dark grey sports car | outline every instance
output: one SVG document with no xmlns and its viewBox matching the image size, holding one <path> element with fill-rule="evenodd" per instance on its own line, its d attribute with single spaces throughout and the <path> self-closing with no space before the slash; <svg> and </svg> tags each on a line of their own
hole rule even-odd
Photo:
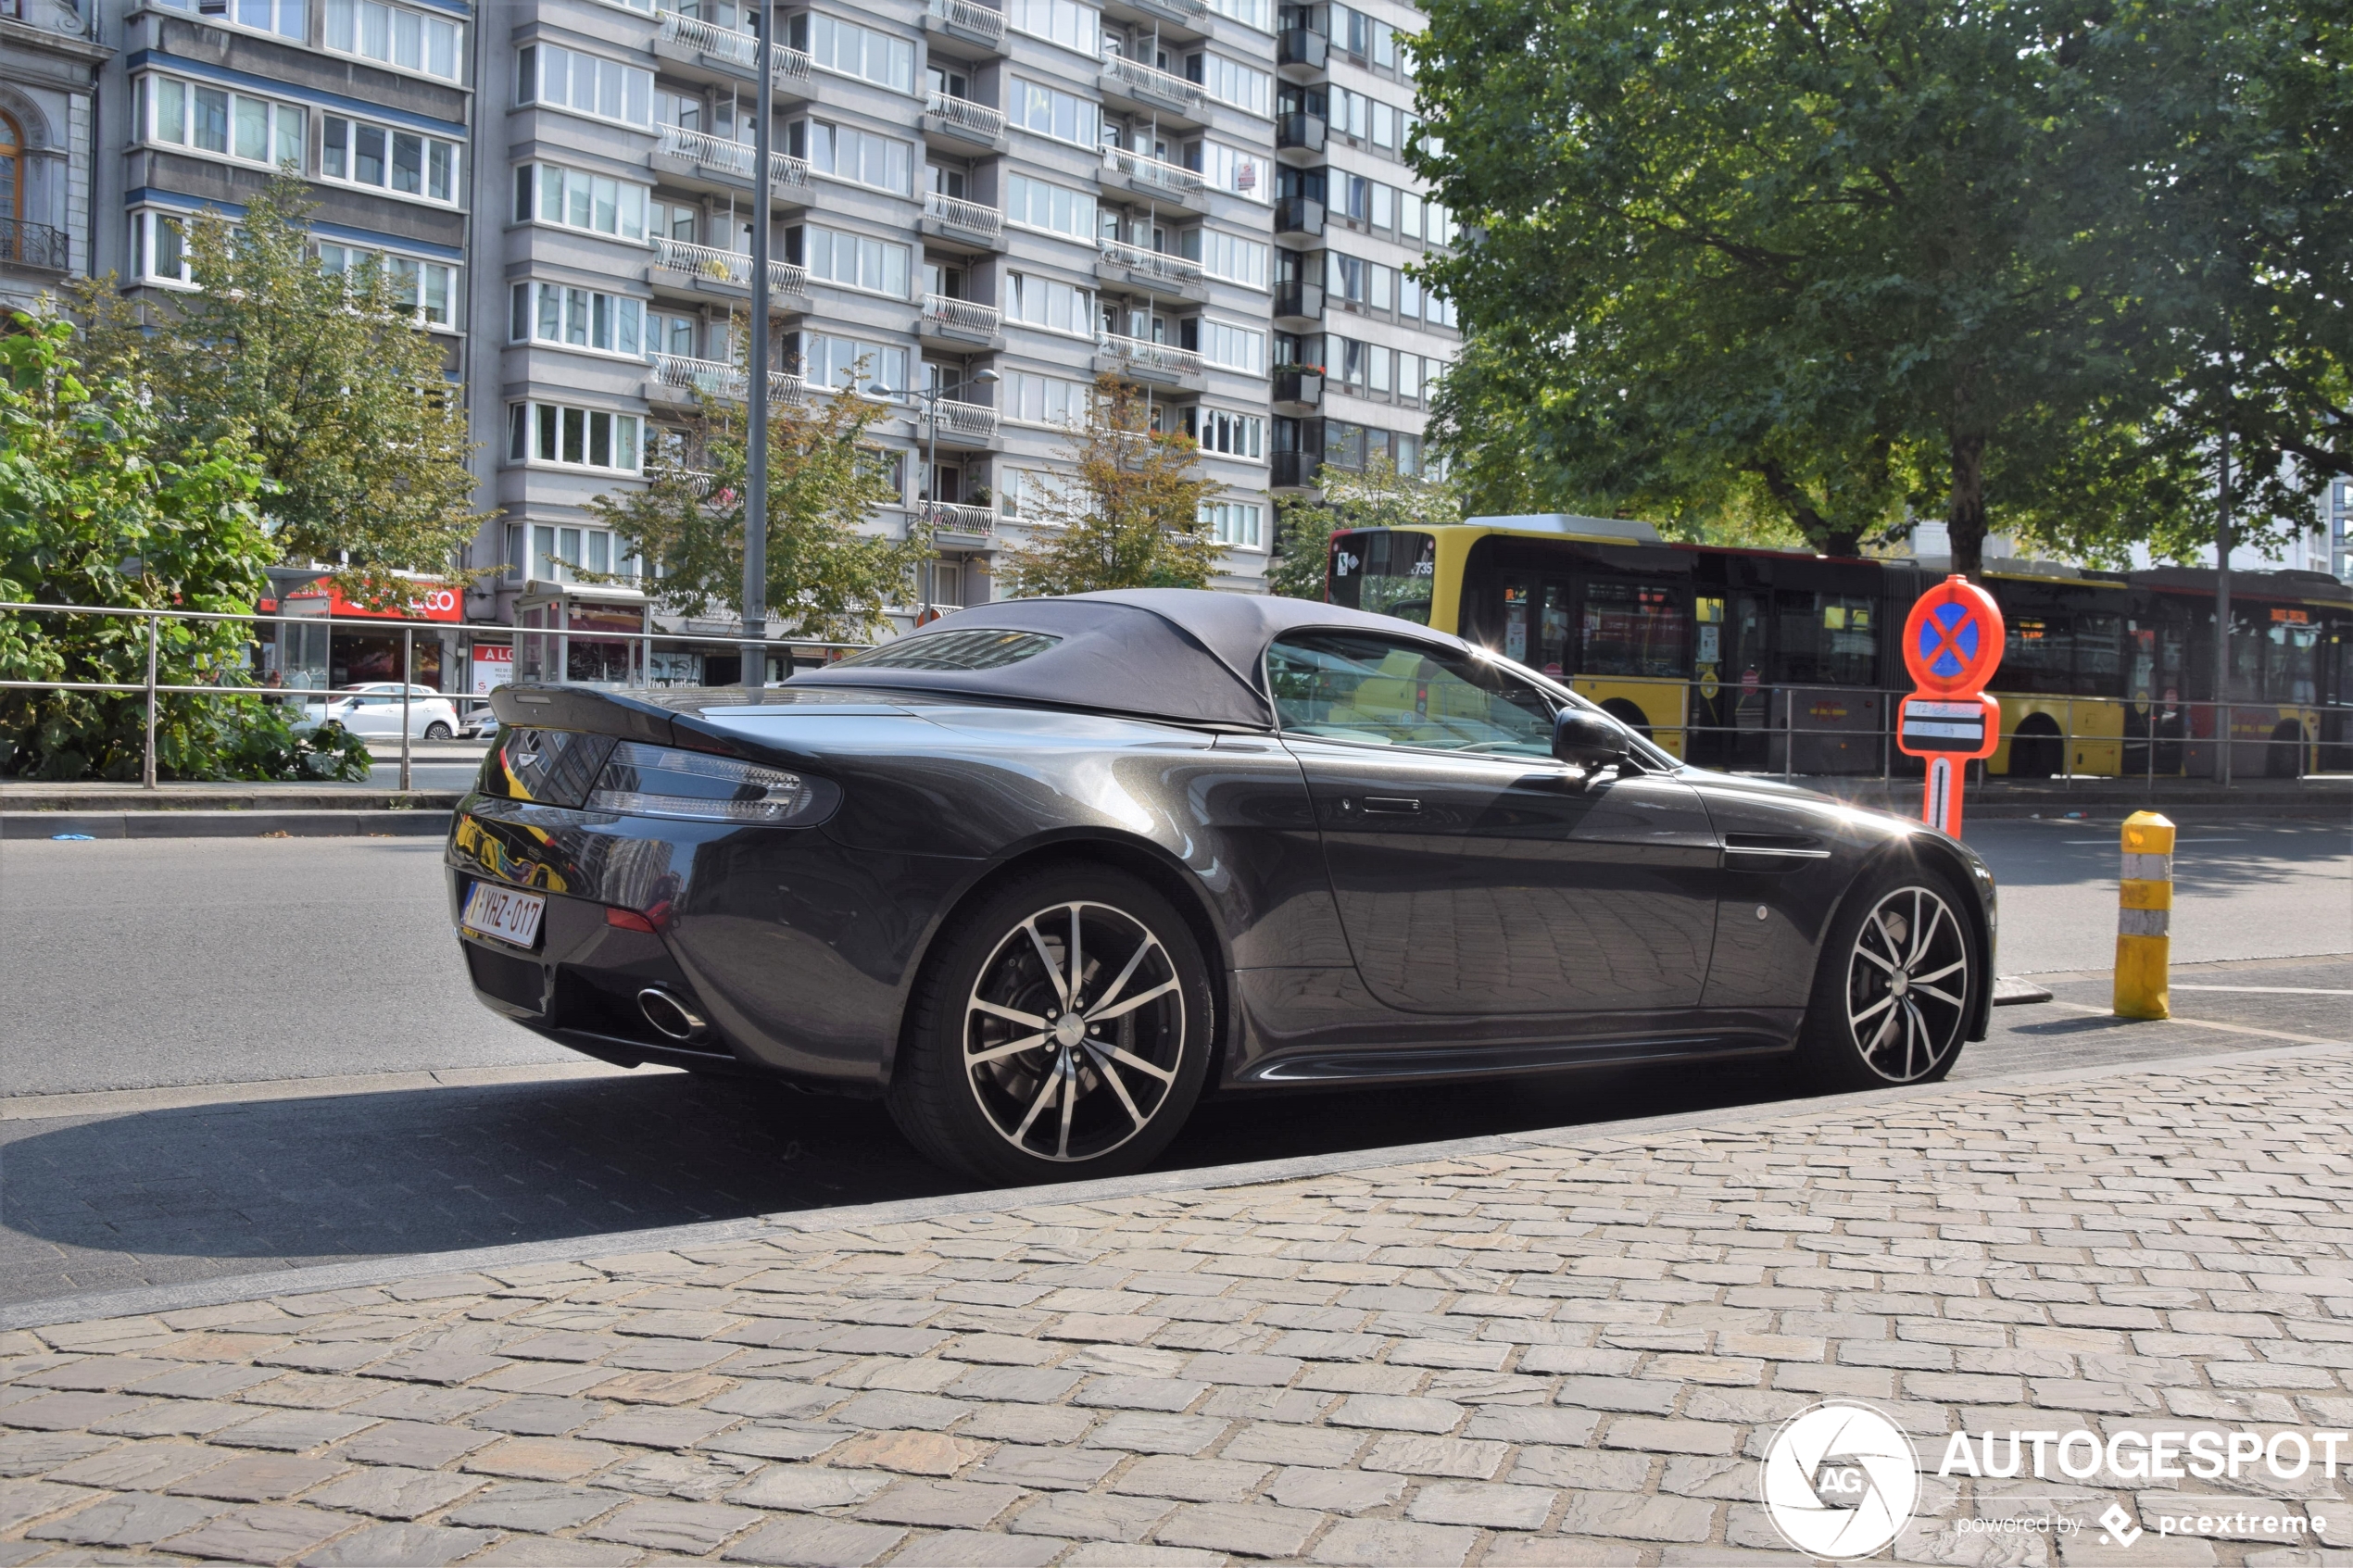
<svg viewBox="0 0 2353 1568">
<path fill-rule="evenodd" d="M 484 1003 L 562 1044 L 611 1061 L 780 1077 L 808 1087 L 884 1097 L 905 1134 L 934 1160 L 999 1181 L 1031 1181 L 1136 1169 L 1160 1152 L 1202 1093 L 1522 1073 L 1594 1064 L 1791 1054 L 1822 1085 L 1856 1087 L 1937 1079 L 1984 1029 L 1994 970 L 1994 887 L 1979 858 L 1939 833 L 1797 789 L 1687 768 L 1562 687 L 1455 639 L 1374 615 L 1289 599 L 1156 589 L 988 605 L 767 691 L 507 687 L 494 696 L 502 738 L 455 818 L 447 857 L 464 960 Z"/>
</svg>

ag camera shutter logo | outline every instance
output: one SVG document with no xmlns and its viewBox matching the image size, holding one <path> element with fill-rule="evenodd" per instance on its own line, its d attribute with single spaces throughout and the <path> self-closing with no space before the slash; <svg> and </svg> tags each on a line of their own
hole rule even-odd
<svg viewBox="0 0 2353 1568">
<path fill-rule="evenodd" d="M 1912 1442 L 1894 1422 L 1869 1406 L 1834 1400 L 1811 1407 L 1788 1421 L 1771 1438 L 1760 1474 L 1761 1498 L 1768 1516 L 1791 1545 L 1804 1552 L 1828 1560 L 1867 1557 L 1889 1544 L 1910 1521 L 1919 1495 L 1918 1463 Z"/>
</svg>

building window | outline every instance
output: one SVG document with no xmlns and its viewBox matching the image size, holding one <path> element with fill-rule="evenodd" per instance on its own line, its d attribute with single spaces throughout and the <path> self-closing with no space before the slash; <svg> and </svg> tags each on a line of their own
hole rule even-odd
<svg viewBox="0 0 2353 1568">
<path fill-rule="evenodd" d="M 546 525 L 510 525 L 507 530 L 507 561 L 525 578 L 549 582 L 569 582 L 614 576 L 634 581 L 641 575 L 638 558 L 625 554 L 626 545 L 611 531 Z"/>
<path fill-rule="evenodd" d="M 786 231 L 787 259 L 806 268 L 811 276 L 841 286 L 907 299 L 912 252 L 909 246 L 807 224 Z"/>
<path fill-rule="evenodd" d="M 1092 149 L 1099 144 L 1101 134 L 1100 107 L 1096 103 L 1053 88 L 1016 77 L 1012 79 L 1010 121 L 1017 127 L 1039 135 Z"/>
<path fill-rule="evenodd" d="M 305 0 L 206 0 L 200 5 L 190 5 L 187 0 L 160 0 L 161 4 L 177 10 L 199 10 L 208 19 L 261 31 L 273 32 L 300 42 L 307 38 Z M 14 9 L 5 14 L 19 15 Z"/>
<path fill-rule="evenodd" d="M 1054 232 L 1086 243 L 1093 243 L 1097 223 L 1097 198 L 1085 192 L 1068 189 L 1014 171 L 1008 176 L 1007 222 Z"/>
<path fill-rule="evenodd" d="M 371 0 L 326 0 L 325 43 L 328 49 L 452 82 L 459 80 L 462 53 L 459 23 L 446 18 Z"/>
<path fill-rule="evenodd" d="M 1230 501 L 1203 502 L 1199 508 L 1199 519 L 1219 544 L 1252 549 L 1264 549 L 1262 508 L 1254 504 Z"/>
<path fill-rule="evenodd" d="M 1091 339 L 1095 336 L 1092 292 L 1059 281 L 1016 272 L 1007 274 L 1004 305 L 1007 319 L 1051 332 Z"/>
<path fill-rule="evenodd" d="M 1092 387 L 1088 383 L 1017 370 L 1009 377 L 1005 418 L 1038 424 L 1074 425 L 1085 422 L 1090 415 Z"/>
<path fill-rule="evenodd" d="M 458 200 L 459 144 L 414 132 L 332 115 L 323 117 L 321 168 L 321 177 L 453 206 Z"/>
<path fill-rule="evenodd" d="M 1269 32 L 1273 31 L 1269 0 L 1209 0 L 1210 9 L 1260 31 Z"/>
<path fill-rule="evenodd" d="M 1204 228 L 1188 231 L 1180 237 L 1184 255 L 1202 263 L 1204 271 L 1219 279 L 1263 290 L 1268 287 L 1269 245 L 1223 232 Z"/>
<path fill-rule="evenodd" d="M 517 403 L 510 406 L 509 458 L 511 462 L 541 464 L 635 474 L 641 470 L 641 420 L 636 415 L 544 403 Z"/>
<path fill-rule="evenodd" d="M 22 219 L 25 184 L 24 138 L 20 128 L 13 119 L 0 114 L 0 220 L 19 220 Z"/>
<path fill-rule="evenodd" d="M 1100 14 L 1095 8 L 1065 0 L 1010 0 L 1006 7 L 1008 24 L 1015 30 L 1039 37 L 1092 57 L 1101 52 Z"/>
<path fill-rule="evenodd" d="M 1204 182 L 1214 188 L 1262 203 L 1272 199 L 1266 163 L 1260 156 L 1205 139 L 1186 146 L 1186 167 L 1202 175 Z"/>
<path fill-rule="evenodd" d="M 193 281 L 186 220 L 180 216 L 144 208 L 131 214 L 133 272 L 145 282 L 176 286 L 193 286 Z"/>
<path fill-rule="evenodd" d="M 316 248 L 324 270 L 338 274 L 351 274 L 372 263 L 382 269 L 389 280 L 396 301 L 413 310 L 422 325 L 455 329 L 455 305 L 459 297 L 459 269 L 451 265 L 323 241 Z"/>
<path fill-rule="evenodd" d="M 305 111 L 299 107 L 172 77 L 150 76 L 142 79 L 142 105 L 150 111 L 147 134 L 151 140 L 272 169 L 289 163 L 300 169 L 304 164 Z"/>
<path fill-rule="evenodd" d="M 518 53 L 518 103 L 541 104 L 592 117 L 641 127 L 652 126 L 654 79 L 651 71 L 544 42 L 524 47 Z"/>
<path fill-rule="evenodd" d="M 644 303 L 638 299 L 544 282 L 517 283 L 511 289 L 510 342 L 536 341 L 637 358 L 644 353 Z"/>
<path fill-rule="evenodd" d="M 900 393 L 908 390 L 907 371 L 908 357 L 906 348 L 820 333 L 806 334 L 801 372 L 808 385 L 829 392 L 842 391 L 857 377 L 861 390 L 870 393 Z"/>
<path fill-rule="evenodd" d="M 915 50 L 911 41 L 825 15 L 802 14 L 790 19 L 791 44 L 809 54 L 816 67 L 912 94 Z"/>
<path fill-rule="evenodd" d="M 1265 372 L 1265 334 L 1227 322 L 1203 319 L 1199 325 L 1200 352 L 1209 364 L 1256 375 Z"/>
<path fill-rule="evenodd" d="M 523 164 L 517 166 L 514 219 L 519 222 L 534 220 L 610 235 L 635 243 L 645 240 L 648 187 L 556 165 Z"/>
<path fill-rule="evenodd" d="M 1203 86 L 1211 98 L 1261 116 L 1268 115 L 1272 79 L 1268 74 L 1214 53 L 1203 53 L 1191 56 L 1187 62 L 1189 78 Z"/>
<path fill-rule="evenodd" d="M 910 144 L 849 126 L 814 119 L 794 122 L 786 129 L 790 155 L 806 159 L 816 173 L 904 196 L 912 194 L 912 150 Z"/>
<path fill-rule="evenodd" d="M 1188 408 L 1185 412 L 1185 429 L 1207 452 L 1255 461 L 1265 459 L 1265 420 L 1261 417 L 1212 408 Z"/>
<path fill-rule="evenodd" d="M 1032 523 L 1047 521 L 1058 497 L 1058 488 L 1052 475 L 1042 471 L 1006 467 L 998 469 L 997 495 L 1000 512 L 1008 518 L 1017 518 Z"/>
</svg>

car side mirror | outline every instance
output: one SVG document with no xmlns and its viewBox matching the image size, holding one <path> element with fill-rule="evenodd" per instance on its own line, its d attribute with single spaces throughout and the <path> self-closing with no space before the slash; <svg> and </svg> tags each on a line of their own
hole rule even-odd
<svg viewBox="0 0 2353 1568">
<path fill-rule="evenodd" d="M 1631 749 L 1626 732 L 1604 717 L 1572 706 L 1561 709 L 1555 716 L 1552 749 L 1556 760 L 1588 770 L 1622 761 Z"/>
</svg>

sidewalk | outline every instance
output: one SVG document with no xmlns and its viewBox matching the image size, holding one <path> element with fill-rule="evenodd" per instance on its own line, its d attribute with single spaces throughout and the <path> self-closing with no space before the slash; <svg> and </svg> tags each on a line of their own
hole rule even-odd
<svg viewBox="0 0 2353 1568">
<path fill-rule="evenodd" d="M 1910 1431 L 2203 1423 L 2353 1426 L 2353 1076 L 2337 1044 L 1509 1137 L 1326 1162 L 1312 1172 L 1170 1175 L 689 1228 L 622 1257 L 582 1244 L 473 1255 L 466 1270 L 417 1279 L 378 1263 L 317 1272 L 308 1293 L 237 1300 L 235 1286 L 148 1293 L 138 1315 L 47 1323 L 61 1309 L 17 1309 L 0 1340 L 1 1564 L 91 1562 L 93 1554 L 330 1563 L 1191 1564 L 1240 1557 L 1349 1564 L 1699 1563 L 1792 1560 L 1758 1506 L 1756 1454 L 1780 1421 L 1824 1395 L 1872 1399 Z M 2115 1503 L 2148 1521 L 2171 1499 L 2105 1475 L 2039 1491 L 1930 1475 L 1895 1555 L 1907 1561 L 2320 1563 L 2259 1539 L 2173 1539 L 2111 1550 L 2095 1534 L 1987 1536 L 1960 1526 L 2035 1504 L 2088 1522 Z M 2353 1549 L 2353 1508 L 2314 1471 L 2293 1495 L 2330 1517 L 2322 1542 Z"/>
</svg>

